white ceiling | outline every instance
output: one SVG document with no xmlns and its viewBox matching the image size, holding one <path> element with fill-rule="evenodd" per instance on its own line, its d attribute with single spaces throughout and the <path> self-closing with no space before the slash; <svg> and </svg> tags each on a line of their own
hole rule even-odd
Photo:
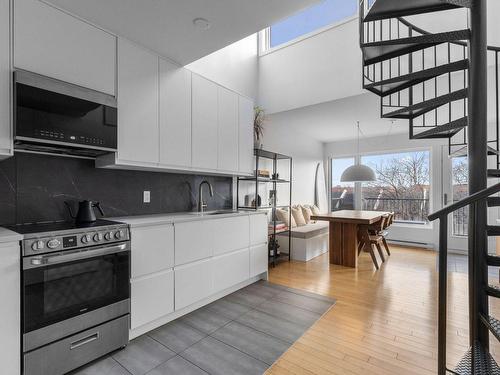
<svg viewBox="0 0 500 375">
<path fill-rule="evenodd" d="M 392 125 L 390 120 L 380 118 L 380 98 L 372 93 L 359 95 L 279 113 L 274 114 L 269 116 L 269 126 L 282 126 L 295 132 L 309 136 L 322 142 L 328 142 L 354 139 L 356 135 L 356 121 L 360 121 L 360 127 L 364 137 L 372 137 L 400 133 L 408 133 L 408 120 L 396 120 Z"/>
<path fill-rule="evenodd" d="M 47 0 L 53 4 L 116 34 L 131 40 L 174 60 L 183 65 L 187 64 L 267 27 L 275 22 L 320 0 L 83 0 Z M 193 19 L 201 17 L 209 20 L 211 24 L 210 30 L 202 31 L 193 26 Z"/>
</svg>

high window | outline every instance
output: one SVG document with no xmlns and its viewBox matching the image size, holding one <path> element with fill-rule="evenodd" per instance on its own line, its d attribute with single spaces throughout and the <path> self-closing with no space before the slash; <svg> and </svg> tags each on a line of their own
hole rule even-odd
<svg viewBox="0 0 500 375">
<path fill-rule="evenodd" d="M 319 3 L 304 10 L 271 26 L 267 31 L 268 37 L 266 49 L 272 48 L 287 43 L 307 34 L 354 16 L 357 12 L 357 0 L 324 0 Z"/>
<path fill-rule="evenodd" d="M 362 156 L 361 163 L 370 166 L 376 173 L 378 181 L 362 184 L 362 208 L 366 210 L 395 212 L 395 221 L 417 224 L 424 224 L 428 223 L 430 196 L 430 151 L 412 151 L 406 152 Z"/>
</svg>

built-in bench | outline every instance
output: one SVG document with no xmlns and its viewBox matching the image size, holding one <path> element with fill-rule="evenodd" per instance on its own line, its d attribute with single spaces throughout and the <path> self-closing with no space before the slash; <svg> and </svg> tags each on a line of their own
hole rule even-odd
<svg viewBox="0 0 500 375">
<path fill-rule="evenodd" d="M 310 223 L 306 225 L 292 228 L 291 235 L 292 248 L 291 257 L 292 259 L 300 261 L 308 261 L 328 251 L 328 246 L 329 222 L 317 222 L 315 223 Z M 279 235 L 278 240 L 281 246 L 280 250 L 284 253 L 288 253 L 289 251 L 287 235 Z"/>
</svg>

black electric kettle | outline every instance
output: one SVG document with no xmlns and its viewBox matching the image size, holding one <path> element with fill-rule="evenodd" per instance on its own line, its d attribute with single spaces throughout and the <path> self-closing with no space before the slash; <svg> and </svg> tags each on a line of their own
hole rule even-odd
<svg viewBox="0 0 500 375">
<path fill-rule="evenodd" d="M 69 211 L 71 217 L 78 223 L 86 223 L 95 222 L 97 219 L 94 211 L 94 207 L 98 209 L 101 215 L 104 216 L 104 213 L 100 205 L 100 202 L 97 202 L 85 200 L 79 202 L 78 207 L 78 211 L 76 215 L 74 215 L 73 211 L 69 202 L 65 201 L 65 203 Z"/>
</svg>

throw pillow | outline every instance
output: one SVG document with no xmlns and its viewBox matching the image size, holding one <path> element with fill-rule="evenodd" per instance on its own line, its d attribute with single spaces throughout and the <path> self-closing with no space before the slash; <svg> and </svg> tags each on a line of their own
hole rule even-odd
<svg viewBox="0 0 500 375">
<path fill-rule="evenodd" d="M 276 217 L 278 221 L 280 221 L 284 222 L 287 227 L 290 227 L 289 217 L 289 213 L 287 210 L 281 209 L 277 209 L 276 212 Z M 293 216 L 292 214 L 291 219 L 291 226 L 292 228 L 297 226 Z"/>
<path fill-rule="evenodd" d="M 310 207 L 312 211 L 313 215 L 321 215 L 320 209 L 315 205 L 311 205 Z"/>
<path fill-rule="evenodd" d="M 311 217 L 313 214 L 313 213 L 310 207 L 306 205 L 302 206 L 301 207 L 302 211 L 306 224 L 310 223 L 311 221 Z"/>
<path fill-rule="evenodd" d="M 292 215 L 294 218 L 296 223 L 298 227 L 306 225 L 306 222 L 304 217 L 302 213 L 302 210 L 300 206 L 294 206 L 296 207 L 292 207 Z"/>
</svg>

